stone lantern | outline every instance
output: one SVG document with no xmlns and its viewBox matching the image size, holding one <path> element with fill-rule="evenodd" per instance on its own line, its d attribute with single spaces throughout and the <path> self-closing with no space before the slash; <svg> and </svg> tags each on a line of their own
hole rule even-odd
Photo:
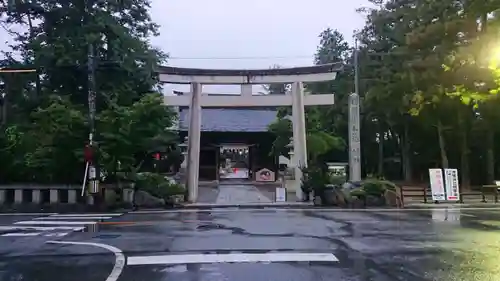
<svg viewBox="0 0 500 281">
<path fill-rule="evenodd" d="M 179 144 L 179 146 L 181 149 L 181 153 L 183 157 L 183 161 L 180 166 L 180 168 L 178 172 L 175 177 L 177 182 L 183 184 L 185 183 L 186 179 L 187 166 L 188 158 L 187 154 L 188 154 L 187 150 L 188 144 L 188 137 L 185 137 L 183 143 Z"/>
<path fill-rule="evenodd" d="M 295 173 L 295 168 L 294 153 L 293 138 L 290 138 L 289 142 L 286 146 L 289 150 L 288 154 L 289 156 L 289 160 L 290 166 L 289 164 L 284 173 L 284 175 L 286 180 L 292 180 L 296 177 L 294 177 Z"/>
</svg>

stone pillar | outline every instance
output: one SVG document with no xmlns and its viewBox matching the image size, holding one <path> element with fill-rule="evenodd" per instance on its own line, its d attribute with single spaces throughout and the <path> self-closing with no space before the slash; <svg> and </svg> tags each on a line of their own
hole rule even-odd
<svg viewBox="0 0 500 281">
<path fill-rule="evenodd" d="M 294 82 L 292 85 L 292 118 L 294 157 L 293 155 L 292 164 L 295 168 L 295 180 L 299 188 L 296 188 L 296 192 L 297 198 L 302 199 L 303 197 L 302 190 L 300 189 L 300 185 L 302 178 L 301 167 L 307 167 L 307 157 L 306 134 L 305 114 L 304 105 L 304 95 L 303 86 L 302 82 Z"/>
<path fill-rule="evenodd" d="M 252 84 L 242 84 L 241 87 L 241 95 L 244 96 L 252 96 L 253 87 Z"/>
<path fill-rule="evenodd" d="M 71 189 L 69 190 L 68 191 L 68 203 L 71 204 L 76 204 L 77 202 L 77 190 Z"/>
<path fill-rule="evenodd" d="M 57 189 L 50 189 L 50 203 L 59 203 L 59 190 Z"/>
<path fill-rule="evenodd" d="M 32 203 L 39 204 L 41 203 L 41 191 L 37 189 L 33 189 L 35 190 L 32 190 Z"/>
<path fill-rule="evenodd" d="M 189 111 L 190 116 L 189 120 L 188 137 L 188 148 L 187 179 L 188 201 L 193 203 L 197 201 L 198 194 L 200 154 L 201 128 L 201 106 L 200 102 L 202 89 L 202 85 L 199 83 L 191 83 L 191 99 Z"/>
<path fill-rule="evenodd" d="M 6 203 L 5 202 L 6 199 L 5 196 L 6 191 L 4 190 L 0 190 L 0 204 Z"/>
<path fill-rule="evenodd" d="M 349 95 L 349 123 L 348 121 L 349 131 L 349 181 L 361 181 L 361 157 L 360 126 L 360 117 L 359 98 L 358 94 L 353 93 Z"/>
<path fill-rule="evenodd" d="M 14 201 L 16 204 L 23 203 L 23 190 L 21 189 L 15 189 L 14 194 Z"/>
</svg>

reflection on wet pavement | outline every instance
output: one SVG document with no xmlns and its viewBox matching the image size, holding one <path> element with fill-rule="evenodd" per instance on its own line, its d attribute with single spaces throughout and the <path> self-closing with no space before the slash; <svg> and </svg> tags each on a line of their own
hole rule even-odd
<svg viewBox="0 0 500 281">
<path fill-rule="evenodd" d="M 435 280 L 465 281 L 476 280 L 500 280 L 500 271 L 496 255 L 500 249 L 500 209 L 454 209 L 398 211 L 344 210 L 287 210 L 281 209 L 237 210 L 227 209 L 201 212 L 188 211 L 140 214 L 126 214 L 113 220 L 116 224 L 102 225 L 98 233 L 72 233 L 58 240 L 108 244 L 121 249 L 129 261 L 119 276 L 120 281 L 194 280 L 198 281 L 217 280 L 240 281 L 271 280 L 275 281 L 358 280 L 405 280 L 412 281 Z M 83 280 L 107 280 L 115 262 L 114 254 L 105 249 L 86 247 L 79 245 L 50 245 L 40 237 L 0 237 L 0 281 L 24 280 L 49 281 Z M 299 261 L 301 256 L 333 256 L 337 258 L 320 261 Z M 194 258 L 193 264 L 173 264 L 188 257 Z M 207 253 L 216 263 L 206 263 Z M 285 257 L 288 261 L 274 262 Z"/>
</svg>

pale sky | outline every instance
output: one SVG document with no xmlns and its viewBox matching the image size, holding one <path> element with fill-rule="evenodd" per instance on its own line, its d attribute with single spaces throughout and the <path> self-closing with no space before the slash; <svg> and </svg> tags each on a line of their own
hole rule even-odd
<svg viewBox="0 0 500 281">
<path fill-rule="evenodd" d="M 367 0 L 253 0 L 249 1 L 239 0 L 152 0 L 153 5 L 151 13 L 153 20 L 161 26 L 161 36 L 152 39 L 153 44 L 170 54 L 169 65 L 183 67 L 214 68 L 267 68 L 274 64 L 285 66 L 305 66 L 313 64 L 313 56 L 319 42 L 318 34 L 326 28 L 338 29 L 351 43 L 353 31 L 362 28 L 365 19 L 354 10 L 369 5 Z M 203 88 L 207 92 L 233 92 L 233 88 L 216 86 Z M 2 30 L 0 34 L 0 43 L 2 44 L 10 37 Z M 167 93 L 173 89 L 188 90 L 184 87 L 174 86 L 166 89 Z"/>
</svg>

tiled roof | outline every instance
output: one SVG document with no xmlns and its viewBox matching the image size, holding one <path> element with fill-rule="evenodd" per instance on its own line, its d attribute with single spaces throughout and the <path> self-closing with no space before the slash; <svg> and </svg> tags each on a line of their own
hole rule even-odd
<svg viewBox="0 0 500 281">
<path fill-rule="evenodd" d="M 277 109 L 238 108 L 203 108 L 201 114 L 201 131 L 224 132 L 264 132 L 268 131 L 268 126 L 276 120 Z M 189 108 L 181 108 L 179 112 L 179 129 L 182 131 L 187 131 L 189 115 Z"/>
</svg>

